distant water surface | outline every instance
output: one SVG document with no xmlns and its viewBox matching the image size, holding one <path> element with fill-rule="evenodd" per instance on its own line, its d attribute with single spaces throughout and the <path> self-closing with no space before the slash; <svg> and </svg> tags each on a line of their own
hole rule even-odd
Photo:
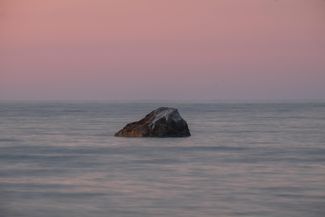
<svg viewBox="0 0 325 217">
<path fill-rule="evenodd" d="M 0 102 L 0 217 L 150 217 L 155 216 L 184 217 L 325 217 L 325 103 L 117 103 L 95 102 Z M 139 119 L 155 108 L 168 105 L 178 108 L 182 116 L 188 121 L 192 134 L 190 138 L 117 138 L 112 135 L 128 122 Z"/>
</svg>

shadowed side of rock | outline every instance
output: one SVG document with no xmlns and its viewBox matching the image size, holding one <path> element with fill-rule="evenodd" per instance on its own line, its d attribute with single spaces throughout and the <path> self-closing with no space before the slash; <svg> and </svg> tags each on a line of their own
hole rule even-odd
<svg viewBox="0 0 325 217">
<path fill-rule="evenodd" d="M 191 136 L 188 126 L 187 122 L 181 117 L 177 109 L 168 107 L 161 107 L 146 115 L 144 118 L 138 121 L 129 123 L 122 129 L 115 134 L 115 136 L 124 137 L 186 137 Z"/>
</svg>

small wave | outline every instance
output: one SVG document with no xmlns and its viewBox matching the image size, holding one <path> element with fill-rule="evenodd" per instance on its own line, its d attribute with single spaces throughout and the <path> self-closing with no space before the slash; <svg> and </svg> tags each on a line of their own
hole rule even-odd
<svg viewBox="0 0 325 217">
<path fill-rule="evenodd" d="M 19 142 L 20 140 L 12 138 L 0 138 L 0 142 Z"/>
<path fill-rule="evenodd" d="M 87 111 L 76 109 L 64 109 L 66 110 L 62 110 L 62 112 L 67 113 L 80 113 L 85 112 Z"/>
</svg>

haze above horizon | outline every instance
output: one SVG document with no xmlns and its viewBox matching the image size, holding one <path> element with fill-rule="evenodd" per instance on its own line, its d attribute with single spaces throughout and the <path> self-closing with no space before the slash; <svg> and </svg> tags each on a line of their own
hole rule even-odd
<svg viewBox="0 0 325 217">
<path fill-rule="evenodd" d="M 70 100 L 143 100 L 147 99 L 164 100 L 257 100 L 300 100 L 325 99 L 325 0 L 249 0 L 245 1 L 225 0 L 216 1 L 212 0 L 112 0 L 108 1 L 68 0 L 45 1 L 41 0 L 3 0 L 0 4 L 0 100 Z"/>
</svg>

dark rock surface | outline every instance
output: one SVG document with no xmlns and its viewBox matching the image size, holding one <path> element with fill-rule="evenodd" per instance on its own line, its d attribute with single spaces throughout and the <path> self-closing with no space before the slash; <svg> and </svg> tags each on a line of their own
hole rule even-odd
<svg viewBox="0 0 325 217">
<path fill-rule="evenodd" d="M 115 134 L 115 136 L 122 137 L 187 137 L 191 135 L 188 126 L 186 122 L 180 115 L 177 109 L 168 107 L 161 107 L 146 115 L 144 118 L 138 121 L 127 124 L 126 126 Z"/>
</svg>

